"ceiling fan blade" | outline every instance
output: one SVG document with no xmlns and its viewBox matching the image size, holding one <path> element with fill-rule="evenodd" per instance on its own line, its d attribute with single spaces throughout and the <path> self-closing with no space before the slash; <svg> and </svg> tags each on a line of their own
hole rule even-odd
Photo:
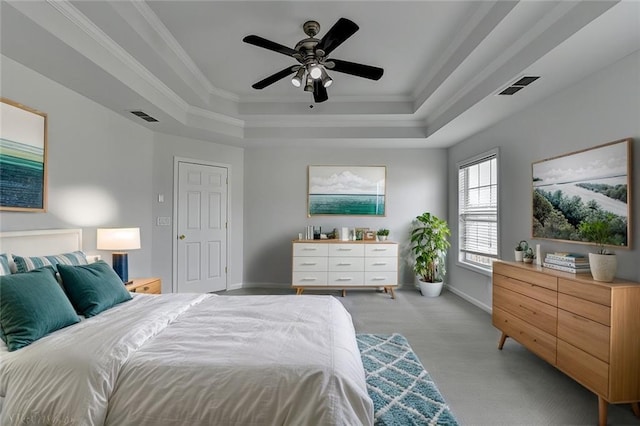
<svg viewBox="0 0 640 426">
<path fill-rule="evenodd" d="M 299 53 L 293 49 L 272 41 L 268 40 L 256 35 L 249 35 L 242 40 L 247 43 L 283 54 L 289 56 L 293 56 Z"/>
<path fill-rule="evenodd" d="M 322 83 L 320 79 L 316 79 L 315 81 L 314 79 L 314 89 L 313 94 L 315 103 L 320 103 L 325 101 L 328 100 L 328 94 L 326 89 Z"/>
<path fill-rule="evenodd" d="M 316 50 L 320 49 L 324 51 L 324 55 L 326 56 L 356 32 L 359 28 L 357 24 L 345 18 L 340 18 L 328 32 L 324 36 L 316 46 Z"/>
<path fill-rule="evenodd" d="M 262 89 L 278 81 L 295 72 L 300 66 L 290 66 L 252 85 L 253 89 Z"/>
<path fill-rule="evenodd" d="M 382 76 L 384 72 L 382 68 L 335 59 L 329 59 L 325 64 L 326 68 L 331 70 L 353 75 L 373 80 L 379 80 Z M 335 64 L 331 67 L 331 63 Z"/>
</svg>

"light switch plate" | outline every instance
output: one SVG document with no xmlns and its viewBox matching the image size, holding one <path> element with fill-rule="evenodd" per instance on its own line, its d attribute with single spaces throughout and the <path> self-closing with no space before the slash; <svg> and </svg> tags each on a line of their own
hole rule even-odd
<svg viewBox="0 0 640 426">
<path fill-rule="evenodd" d="M 157 217 L 157 226 L 170 226 L 171 224 L 171 218 L 169 217 Z"/>
</svg>

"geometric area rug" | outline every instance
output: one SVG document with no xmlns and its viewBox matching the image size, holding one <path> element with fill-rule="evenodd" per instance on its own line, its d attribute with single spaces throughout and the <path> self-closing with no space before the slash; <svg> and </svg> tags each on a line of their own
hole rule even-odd
<svg viewBox="0 0 640 426">
<path fill-rule="evenodd" d="M 368 393 L 374 403 L 374 425 L 379 426 L 436 425 L 458 426 L 457 422 L 435 384 L 420 362 L 404 336 L 395 333 L 390 335 L 370 334 L 357 334 L 356 337 L 364 368 Z"/>
</svg>

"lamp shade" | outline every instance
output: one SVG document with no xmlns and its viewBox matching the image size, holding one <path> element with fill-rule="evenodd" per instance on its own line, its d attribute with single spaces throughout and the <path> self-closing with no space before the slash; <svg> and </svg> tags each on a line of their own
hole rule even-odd
<svg viewBox="0 0 640 426">
<path fill-rule="evenodd" d="M 121 251 L 141 248 L 140 241 L 140 228 L 97 228 L 97 249 L 102 250 Z"/>
</svg>

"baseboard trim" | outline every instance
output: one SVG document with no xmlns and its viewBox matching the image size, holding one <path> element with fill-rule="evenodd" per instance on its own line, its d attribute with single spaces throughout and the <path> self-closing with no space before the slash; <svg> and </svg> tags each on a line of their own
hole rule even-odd
<svg viewBox="0 0 640 426">
<path fill-rule="evenodd" d="M 472 304 L 476 306 L 490 314 L 492 313 L 492 308 L 489 306 L 459 290 L 454 287 L 445 284 L 445 288 L 460 297 Z"/>
</svg>

